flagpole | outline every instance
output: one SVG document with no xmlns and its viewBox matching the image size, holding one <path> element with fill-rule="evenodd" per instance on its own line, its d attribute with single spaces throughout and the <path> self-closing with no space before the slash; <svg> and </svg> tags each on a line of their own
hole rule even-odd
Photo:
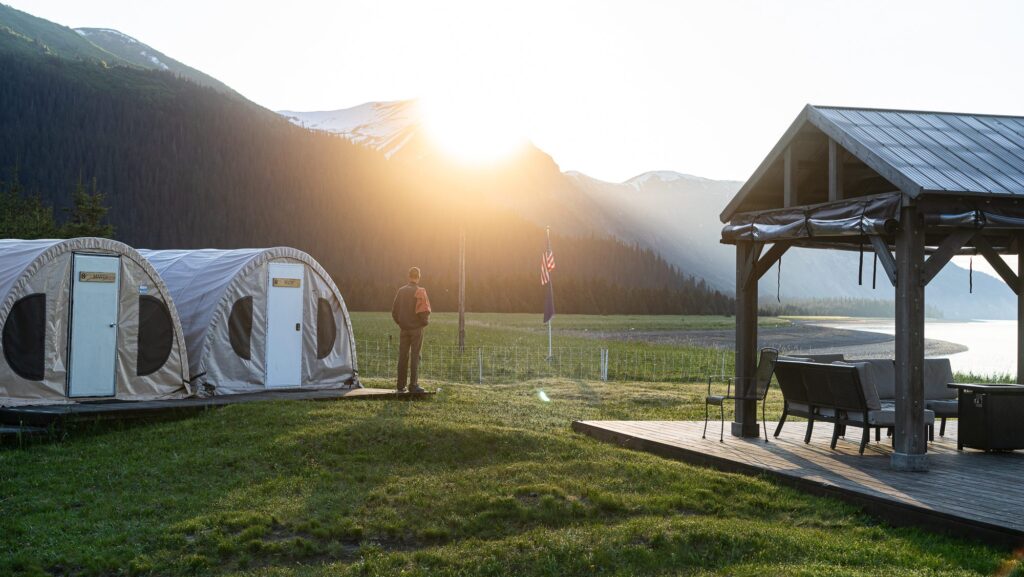
<svg viewBox="0 0 1024 577">
<path fill-rule="evenodd" d="M 553 358 L 552 323 L 553 317 L 548 319 L 547 326 L 548 324 L 548 337 L 549 343 L 548 350 L 548 359 L 550 362 Z M 551 251 L 550 226 L 546 226 L 546 231 L 547 249 L 550 254 Z M 553 276 L 549 272 L 549 284 L 548 291 L 549 289 L 553 301 Z"/>
</svg>

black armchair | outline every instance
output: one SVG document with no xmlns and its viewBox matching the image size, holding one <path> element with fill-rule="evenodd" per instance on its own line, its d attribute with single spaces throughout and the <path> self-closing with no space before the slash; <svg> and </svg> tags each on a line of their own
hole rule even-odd
<svg viewBox="0 0 1024 577">
<path fill-rule="evenodd" d="M 765 420 L 766 411 L 765 406 L 766 397 L 779 353 L 778 349 L 770 348 L 763 348 L 760 352 L 760 357 L 754 377 L 746 382 L 740 382 L 734 377 L 725 377 L 727 385 L 726 395 L 713 395 L 711 390 L 713 377 L 708 377 L 708 388 L 705 400 L 705 420 L 702 438 L 706 438 L 706 431 L 709 418 L 709 406 L 714 405 L 720 407 L 720 442 L 724 442 L 724 404 L 730 400 L 751 400 L 761 403 L 762 413 L 762 423 L 765 435 L 765 442 L 768 442 L 768 436 Z"/>
</svg>

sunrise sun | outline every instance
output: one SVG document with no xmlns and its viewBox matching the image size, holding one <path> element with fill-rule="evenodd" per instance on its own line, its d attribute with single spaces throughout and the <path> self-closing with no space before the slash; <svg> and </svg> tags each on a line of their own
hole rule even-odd
<svg viewBox="0 0 1024 577">
<path fill-rule="evenodd" d="M 473 165 L 484 165 L 497 163 L 511 156 L 525 145 L 526 140 L 512 104 L 488 96 L 468 97 L 453 97 L 449 95 L 444 97 L 427 97 L 420 100 L 420 113 L 425 127 L 431 140 L 448 155 L 458 162 Z"/>
</svg>

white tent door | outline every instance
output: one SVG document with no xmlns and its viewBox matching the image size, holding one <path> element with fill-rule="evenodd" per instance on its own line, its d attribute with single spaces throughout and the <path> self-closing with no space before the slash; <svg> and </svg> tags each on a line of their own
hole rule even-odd
<svg viewBox="0 0 1024 577">
<path fill-rule="evenodd" d="M 120 258 L 116 256 L 105 256 L 74 254 L 71 305 L 68 381 L 68 397 L 86 397 L 115 396 L 115 366 L 116 356 Z"/>
<path fill-rule="evenodd" d="M 292 387 L 301 385 L 303 294 L 304 264 L 269 263 L 269 274 L 270 278 L 268 292 L 266 364 L 267 368 L 266 387 Z"/>
</svg>

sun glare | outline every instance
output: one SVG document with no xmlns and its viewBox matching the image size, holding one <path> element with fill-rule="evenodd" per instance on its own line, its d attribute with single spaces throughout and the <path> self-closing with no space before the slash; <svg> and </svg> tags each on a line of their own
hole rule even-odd
<svg viewBox="0 0 1024 577">
<path fill-rule="evenodd" d="M 526 140 L 516 119 L 516 115 L 513 106 L 488 97 L 468 98 L 431 97 L 421 99 L 419 103 L 421 117 L 431 140 L 448 155 L 458 162 L 473 165 L 484 165 L 497 163 L 510 157 L 525 145 Z"/>
</svg>

